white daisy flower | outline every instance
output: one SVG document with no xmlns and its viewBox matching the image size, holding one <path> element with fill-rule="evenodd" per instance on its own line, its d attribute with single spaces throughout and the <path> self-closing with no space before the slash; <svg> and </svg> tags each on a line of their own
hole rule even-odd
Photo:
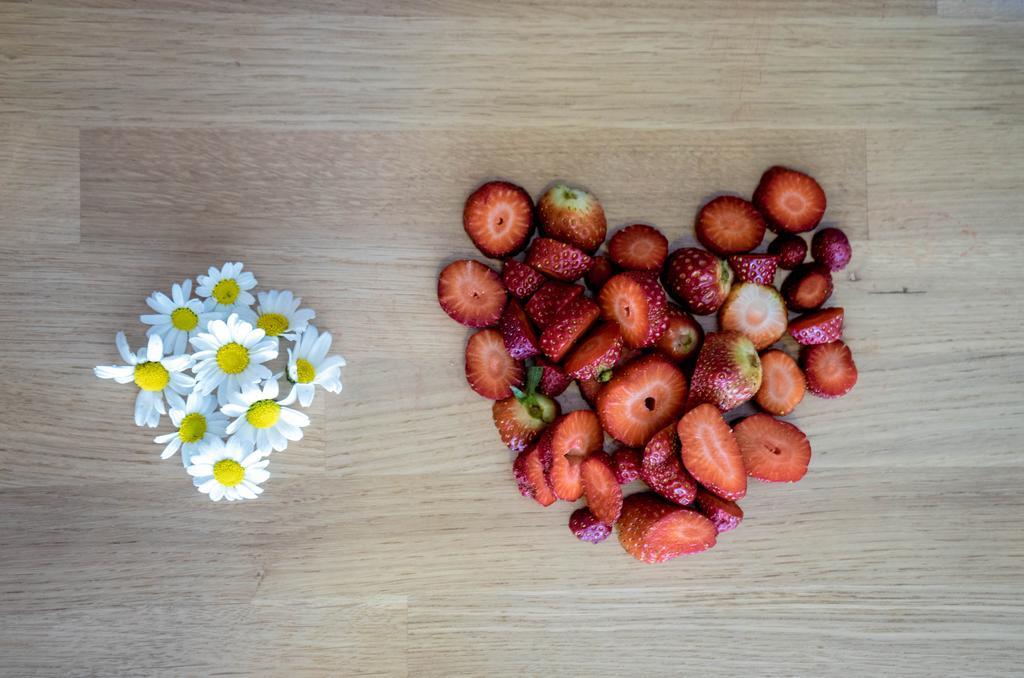
<svg viewBox="0 0 1024 678">
<path fill-rule="evenodd" d="M 257 282 L 252 273 L 242 271 L 243 266 L 241 262 L 232 263 L 228 262 L 220 269 L 210 267 L 207 275 L 198 275 L 196 293 L 201 297 L 213 298 L 216 310 L 228 312 L 237 311 L 239 307 L 250 307 L 256 299 L 247 291 L 254 288 Z"/>
<path fill-rule="evenodd" d="M 264 491 L 260 485 L 271 476 L 266 469 L 270 461 L 258 452 L 251 452 L 236 441 L 226 441 L 216 440 L 202 451 L 192 456 L 187 471 L 194 478 L 194 483 L 201 493 L 209 495 L 211 500 L 220 501 L 223 497 L 231 501 L 245 499 L 254 499 Z"/>
<path fill-rule="evenodd" d="M 167 445 L 161 454 L 162 460 L 173 456 L 180 448 L 183 465 L 188 466 L 192 455 L 200 451 L 204 445 L 209 445 L 226 435 L 227 418 L 216 409 L 216 399 L 211 395 L 204 395 L 193 389 L 186 401 L 176 394 L 169 398 L 170 405 L 169 416 L 177 431 L 154 438 L 154 442 Z"/>
<path fill-rule="evenodd" d="M 227 433 L 240 442 L 246 444 L 253 442 L 258 453 L 269 454 L 272 450 L 279 451 L 284 450 L 290 441 L 299 441 L 303 436 L 302 428 L 310 423 L 308 416 L 277 401 L 279 390 L 277 381 L 272 379 L 261 388 L 257 386 L 251 386 L 232 396 L 229 403 L 223 406 L 221 411 L 227 416 L 236 418 L 227 426 Z"/>
<path fill-rule="evenodd" d="M 136 399 L 134 417 L 137 426 L 155 427 L 159 424 L 160 416 L 165 413 L 164 399 L 174 394 L 188 394 L 195 384 L 194 378 L 184 373 L 192 364 L 192 356 L 185 355 L 164 356 L 164 344 L 160 335 L 149 336 L 148 345 L 134 354 L 130 352 L 124 332 L 117 332 L 116 343 L 119 353 L 127 365 L 98 366 L 93 370 L 98 378 L 112 379 L 119 383 L 134 382 L 140 389 Z"/>
<path fill-rule="evenodd" d="M 180 284 L 174 283 L 171 298 L 161 292 L 155 291 L 145 301 L 157 313 L 141 315 L 140 321 L 151 326 L 147 331 L 148 337 L 158 333 L 162 338 L 165 346 L 174 354 L 184 353 L 187 347 L 188 339 L 200 331 L 204 331 L 209 321 L 215 319 L 223 319 L 225 313 L 214 310 L 215 302 L 211 299 L 206 302 L 191 298 L 192 282 L 189 278 Z"/>
<path fill-rule="evenodd" d="M 301 298 L 295 297 L 291 291 L 272 291 L 258 293 L 259 304 L 255 311 L 250 308 L 239 308 L 238 312 L 241 318 L 264 330 L 268 337 L 282 337 L 292 340 L 306 329 L 308 324 L 315 316 L 315 312 L 309 309 L 300 309 Z"/>
<path fill-rule="evenodd" d="M 271 371 L 262 364 L 277 357 L 278 353 L 277 340 L 265 338 L 265 332 L 240 319 L 237 313 L 232 313 L 226 321 L 214 320 L 208 324 L 208 331 L 199 333 L 189 341 L 197 351 L 191 356 L 197 361 L 192 370 L 196 373 L 196 388 L 203 396 L 217 390 L 219 404 L 224 405 L 232 395 L 244 388 L 271 377 Z"/>
<path fill-rule="evenodd" d="M 340 368 L 346 365 L 345 359 L 339 355 L 327 356 L 333 339 L 329 332 L 320 333 L 315 326 L 311 325 L 298 339 L 294 351 L 289 347 L 287 369 L 285 376 L 293 385 L 289 394 L 280 404 L 290 406 L 297 398 L 302 407 L 308 407 L 314 400 L 315 386 L 319 384 L 328 392 L 339 393 L 343 390 L 340 375 Z"/>
</svg>

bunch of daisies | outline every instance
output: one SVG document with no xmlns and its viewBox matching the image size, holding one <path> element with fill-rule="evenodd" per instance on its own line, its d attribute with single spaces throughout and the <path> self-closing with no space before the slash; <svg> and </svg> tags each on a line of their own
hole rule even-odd
<svg viewBox="0 0 1024 678">
<path fill-rule="evenodd" d="M 139 316 L 148 327 L 148 344 L 131 353 L 124 332 L 116 334 L 116 346 L 125 364 L 95 367 L 96 376 L 138 386 L 134 416 L 136 426 L 158 427 L 165 413 L 176 430 L 153 439 L 164 447 L 160 458 L 167 459 L 178 453 L 194 485 L 214 501 L 253 499 L 263 492 L 261 484 L 269 478 L 269 455 L 304 437 L 302 429 L 311 422 L 306 414 L 290 406 L 296 403 L 307 408 L 314 400 L 317 385 L 334 394 L 342 391 L 340 368 L 346 364 L 341 356 L 329 354 L 333 337 L 310 324 L 316 312 L 301 307 L 301 299 L 286 291 L 259 292 L 254 299 L 255 277 L 236 261 L 197 277 L 196 297 L 192 296 L 192 280 L 173 285 L 170 296 L 156 291 L 145 300 L 154 313 Z M 292 343 L 288 347 L 285 371 L 274 374 L 266 364 L 279 356 L 281 340 Z M 288 385 L 288 395 L 280 397 L 280 380 L 284 376 Z"/>
</svg>

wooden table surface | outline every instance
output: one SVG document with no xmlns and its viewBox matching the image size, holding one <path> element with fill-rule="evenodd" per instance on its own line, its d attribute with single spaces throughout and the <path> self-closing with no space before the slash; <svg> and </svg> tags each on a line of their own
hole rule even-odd
<svg viewBox="0 0 1024 678">
<path fill-rule="evenodd" d="M 1020 676 L 1024 651 L 1024 294 L 1024 5 L 1019 0 L 759 1 L 539 2 L 263 0 L 47 0 L 0 3 L 0 365 L 0 669 L 2 675 L 773 676 Z M 476 254 L 460 227 L 462 201 L 483 178 L 508 177 L 534 193 L 561 177 L 599 194 L 613 227 L 641 219 L 662 227 L 676 247 L 691 242 L 694 210 L 715 191 L 751 191 L 762 169 L 773 163 L 793 164 L 819 177 L 830 197 L 826 219 L 852 235 L 855 259 L 835 285 L 861 375 L 857 389 L 839 402 L 808 398 L 791 418 L 807 432 L 815 449 L 809 475 L 796 486 L 751 486 L 744 525 L 706 554 L 651 568 L 630 559 L 613 540 L 597 547 L 578 543 L 566 529 L 568 505 L 544 509 L 518 497 L 487 403 L 467 388 L 461 367 L 467 331 L 448 320 L 436 304 L 435 279 L 444 262 Z M 133 389 L 95 379 L 90 367 L 117 361 L 113 334 L 123 328 L 137 347 L 146 294 L 236 258 L 247 262 L 264 288 L 292 289 L 306 300 L 348 360 L 342 395 L 316 398 L 306 439 L 273 457 L 265 495 L 255 502 L 215 505 L 194 491 L 177 460 L 160 461 L 152 430 L 132 426 Z"/>
</svg>

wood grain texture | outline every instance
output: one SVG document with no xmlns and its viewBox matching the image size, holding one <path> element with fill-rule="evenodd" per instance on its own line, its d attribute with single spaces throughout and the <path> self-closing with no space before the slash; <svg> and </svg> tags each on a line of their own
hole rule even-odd
<svg viewBox="0 0 1024 678">
<path fill-rule="evenodd" d="M 571 0 L 555 13 L 543 2 L 210 2 L 203 0 L 48 0 L 34 3 L 0 2 L 0 365 L 6 376 L 0 405 L 0 676 L 154 675 L 607 676 L 655 674 L 783 676 L 1017 676 L 1024 653 L 1024 387 L 1024 302 L 1020 297 L 1024 160 L 1024 28 L 1017 3 L 938 0 L 637 3 Z M 459 223 L 464 196 L 482 179 L 508 176 L 536 194 L 554 179 L 571 179 L 600 195 L 613 229 L 636 220 L 657 224 L 676 246 L 693 243 L 692 220 L 701 202 L 722 191 L 749 194 L 765 166 L 778 162 L 805 168 L 823 181 L 830 201 L 825 221 L 850 233 L 856 256 L 835 285 L 861 375 L 857 388 L 840 402 L 808 398 L 790 418 L 808 433 L 815 451 L 809 475 L 794 487 L 751 486 L 744 525 L 705 554 L 659 567 L 640 566 L 615 544 L 581 545 L 566 530 L 569 506 L 539 507 L 518 497 L 486 403 L 466 387 L 461 368 L 467 330 L 453 324 L 435 304 L 436 274 L 447 261 L 475 254 Z M 113 334 L 122 327 L 140 345 L 144 296 L 222 262 L 242 259 L 265 288 L 292 289 L 306 300 L 348 360 L 341 396 L 316 398 L 304 441 L 272 457 L 272 477 L 260 501 L 216 506 L 194 491 L 177 461 L 159 461 L 152 430 L 131 427 L 132 389 L 94 379 L 91 366 L 116 360 Z"/>
</svg>

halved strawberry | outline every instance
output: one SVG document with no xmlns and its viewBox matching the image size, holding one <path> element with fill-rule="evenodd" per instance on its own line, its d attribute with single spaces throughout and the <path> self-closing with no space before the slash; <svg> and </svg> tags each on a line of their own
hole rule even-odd
<svg viewBox="0 0 1024 678">
<path fill-rule="evenodd" d="M 629 271 L 616 275 L 605 284 L 598 297 L 604 317 L 617 323 L 621 331 L 625 343 L 632 348 L 642 348 L 654 344 L 667 328 L 668 322 L 666 313 L 667 299 L 664 291 L 653 274 Z"/>
<path fill-rule="evenodd" d="M 676 425 L 671 423 L 653 436 L 645 447 L 640 476 L 651 489 L 667 499 L 681 505 L 688 505 L 693 501 L 697 488 L 696 480 L 683 468 L 680 458 L 680 443 L 676 430 Z"/>
<path fill-rule="evenodd" d="M 533 295 L 526 304 L 525 309 L 529 317 L 537 329 L 543 331 L 554 321 L 558 313 L 564 306 L 584 292 L 584 288 L 579 285 L 574 285 L 553 281 L 549 281 L 542 285 Z"/>
<path fill-rule="evenodd" d="M 581 474 L 584 495 L 588 506 L 597 518 L 608 524 L 613 524 L 620 516 L 623 499 L 622 493 L 611 465 L 609 454 L 599 451 L 583 460 L 580 470 Z"/>
<path fill-rule="evenodd" d="M 844 309 L 840 307 L 834 307 L 803 315 L 792 321 L 789 326 L 789 332 L 798 343 L 805 345 L 828 343 L 841 339 L 844 325 Z"/>
<path fill-rule="evenodd" d="M 668 259 L 662 278 L 665 288 L 672 297 L 691 312 L 701 316 L 716 312 L 727 296 L 733 281 L 732 272 L 727 263 L 709 252 L 696 248 L 682 248 L 673 252 Z"/>
<path fill-rule="evenodd" d="M 833 284 L 831 274 L 827 267 L 817 263 L 807 263 L 799 266 L 790 273 L 784 281 L 780 289 L 783 296 L 790 310 L 797 311 L 805 311 L 819 308 L 831 295 L 833 291 Z"/>
<path fill-rule="evenodd" d="M 522 307 L 517 299 L 510 299 L 506 305 L 498 324 L 498 328 L 502 335 L 507 350 L 510 356 L 517 360 L 524 360 L 540 353 L 539 340 Z"/>
<path fill-rule="evenodd" d="M 746 473 L 738 444 L 731 430 L 716 406 L 704 403 L 692 409 L 679 421 L 677 429 L 682 446 L 681 457 L 686 470 L 699 482 L 712 492 L 725 499 L 736 500 L 746 495 Z"/>
<path fill-rule="evenodd" d="M 762 380 L 761 385 L 755 396 L 755 402 L 767 412 L 781 416 L 792 412 L 804 397 L 806 388 L 804 376 L 794 359 L 780 350 L 772 350 L 761 354 Z"/>
<path fill-rule="evenodd" d="M 623 270 L 643 271 L 656 273 L 660 271 L 668 254 L 668 240 L 657 228 L 643 224 L 634 224 L 618 231 L 609 241 L 608 248 L 610 259 Z"/>
<path fill-rule="evenodd" d="M 571 282 L 581 278 L 592 265 L 593 259 L 584 252 L 570 245 L 549 238 L 537 237 L 532 242 L 526 255 L 526 263 L 549 277 L 562 281 Z"/>
<path fill-rule="evenodd" d="M 540 198 L 537 205 L 537 213 L 540 223 L 540 230 L 546 236 L 567 243 L 588 253 L 593 253 L 605 239 L 607 227 L 604 211 L 597 198 L 584 190 L 562 184 L 558 184 L 548 189 Z"/>
<path fill-rule="evenodd" d="M 465 231 L 480 251 L 489 257 L 503 258 L 519 252 L 525 245 L 533 230 L 533 201 L 527 192 L 517 185 L 502 181 L 493 181 L 484 184 L 475 190 L 466 201 L 463 218 Z"/>
<path fill-rule="evenodd" d="M 785 334 L 788 315 L 785 303 L 777 290 L 773 287 L 749 283 L 742 283 L 733 287 L 729 295 L 719 311 L 720 330 L 735 330 L 747 336 L 759 350 L 771 345 Z"/>
<path fill-rule="evenodd" d="M 615 323 L 607 322 L 601 324 L 580 342 L 564 362 L 564 369 L 571 376 L 580 380 L 587 380 L 596 378 L 600 381 L 607 381 L 607 378 L 601 380 L 600 375 L 616 365 L 621 354 L 623 343 L 621 334 L 618 327 Z"/>
<path fill-rule="evenodd" d="M 603 443 L 603 433 L 598 419 L 591 410 L 577 410 L 564 415 L 552 425 L 552 432 L 550 440 L 551 458 L 549 477 L 556 496 L 567 501 L 577 501 L 583 493 L 583 484 L 581 474 L 581 467 L 584 460 L 602 449 Z"/>
<path fill-rule="evenodd" d="M 594 544 L 602 542 L 610 535 L 612 528 L 610 524 L 603 522 L 587 507 L 582 507 L 571 513 L 569 521 L 569 529 L 579 540 Z"/>
<path fill-rule="evenodd" d="M 510 357 L 506 349 L 500 332 L 493 329 L 484 329 L 471 336 L 465 349 L 465 369 L 467 381 L 474 391 L 486 398 L 500 400 L 513 396 L 512 387 L 522 386 L 524 373 L 522 364 Z"/>
<path fill-rule="evenodd" d="M 651 436 L 679 416 L 685 403 L 687 394 L 687 380 L 681 370 L 664 357 L 656 354 L 638 358 L 621 368 L 597 394 L 597 410 L 604 429 L 612 436 L 627 446 L 638 447 L 646 445 Z"/>
<path fill-rule="evenodd" d="M 819 223 L 826 209 L 826 196 L 820 185 L 811 177 L 798 171 L 776 165 L 763 174 L 752 200 L 766 218 L 768 227 L 775 232 L 798 233 L 813 230 Z"/>
<path fill-rule="evenodd" d="M 641 493 L 629 496 L 624 501 L 622 514 L 618 524 L 619 540 L 626 552 L 642 562 L 659 563 L 686 554 L 698 553 L 714 546 L 716 542 L 716 528 L 707 518 L 697 512 L 668 502 L 653 493 Z"/>
<path fill-rule="evenodd" d="M 635 480 L 640 477 L 640 471 L 643 459 L 643 453 L 639 450 L 623 446 L 619 446 L 611 455 L 613 472 L 614 470 L 618 484 L 627 484 Z"/>
<path fill-rule="evenodd" d="M 542 375 L 537 390 L 540 393 L 551 397 L 555 397 L 562 394 L 573 381 L 564 371 L 559 365 L 542 356 L 538 356 L 535 361 L 535 365 L 542 369 Z"/>
<path fill-rule="evenodd" d="M 540 344 L 544 354 L 556 362 L 560 362 L 576 342 L 600 316 L 600 310 L 595 302 L 589 298 L 580 296 L 574 299 L 564 306 L 558 313 L 555 320 L 541 333 Z"/>
<path fill-rule="evenodd" d="M 751 203 L 741 198 L 733 196 L 719 196 L 703 206 L 697 216 L 695 228 L 697 239 L 709 250 L 720 256 L 725 256 L 752 251 L 760 244 L 765 234 L 766 226 L 763 217 Z"/>
<path fill-rule="evenodd" d="M 518 454 L 513 466 L 513 471 L 520 493 L 526 497 L 532 497 L 543 506 L 548 506 L 554 503 L 557 499 L 546 476 L 540 448 L 536 445 Z"/>
<path fill-rule="evenodd" d="M 502 281 L 509 293 L 521 300 L 529 298 L 546 280 L 542 274 L 531 267 L 515 259 L 507 259 L 504 264 L 502 274 Z"/>
<path fill-rule="evenodd" d="M 801 349 L 800 360 L 807 382 L 807 388 L 812 394 L 824 398 L 838 398 L 849 392 L 857 382 L 858 374 L 851 351 L 842 340 L 828 343 L 806 346 Z"/>
<path fill-rule="evenodd" d="M 608 256 L 604 255 L 595 255 L 591 266 L 587 271 L 585 275 L 585 281 L 588 288 L 594 293 L 598 292 L 608 279 L 610 279 L 617 271 L 615 267 Z"/>
<path fill-rule="evenodd" d="M 776 482 L 795 482 L 801 479 L 806 473 L 811 456 L 811 447 L 805 434 L 793 424 L 773 418 L 769 415 L 758 413 L 744 419 L 735 428 L 735 437 L 740 449 L 746 471 L 750 476 L 763 481 Z"/>
<path fill-rule="evenodd" d="M 703 341 L 704 331 L 700 324 L 689 314 L 674 304 L 669 303 L 667 309 L 668 327 L 653 347 L 676 362 L 683 362 L 697 354 Z"/>
<path fill-rule="evenodd" d="M 704 515 L 714 524 L 718 534 L 726 532 L 736 528 L 743 519 L 743 510 L 734 502 L 723 499 L 709 492 L 702 488 L 698 488 L 696 496 L 696 505 L 700 512 Z"/>
<path fill-rule="evenodd" d="M 808 248 L 807 243 L 800 235 L 784 233 L 774 239 L 767 247 L 768 253 L 779 257 L 779 268 L 786 270 L 792 270 L 804 262 Z"/>
<path fill-rule="evenodd" d="M 461 324 L 471 327 L 487 327 L 495 324 L 500 317 L 507 299 L 507 294 L 505 288 L 497 274 L 482 263 L 472 260 L 458 260 L 445 267 L 439 275 L 437 292 L 440 305 L 449 316 Z"/>
<path fill-rule="evenodd" d="M 727 261 L 734 273 L 736 282 L 747 282 L 770 286 L 774 284 L 774 280 L 779 262 L 779 256 L 772 254 L 743 254 L 728 257 Z"/>
<path fill-rule="evenodd" d="M 512 451 L 519 452 L 525 449 L 538 437 L 548 424 L 552 423 L 560 415 L 560 407 L 558 401 L 538 393 L 537 390 L 543 370 L 539 367 L 533 366 L 527 372 L 527 382 L 524 391 L 512 386 L 513 397 L 497 401 L 492 405 L 492 417 L 502 440 Z"/>
</svg>

